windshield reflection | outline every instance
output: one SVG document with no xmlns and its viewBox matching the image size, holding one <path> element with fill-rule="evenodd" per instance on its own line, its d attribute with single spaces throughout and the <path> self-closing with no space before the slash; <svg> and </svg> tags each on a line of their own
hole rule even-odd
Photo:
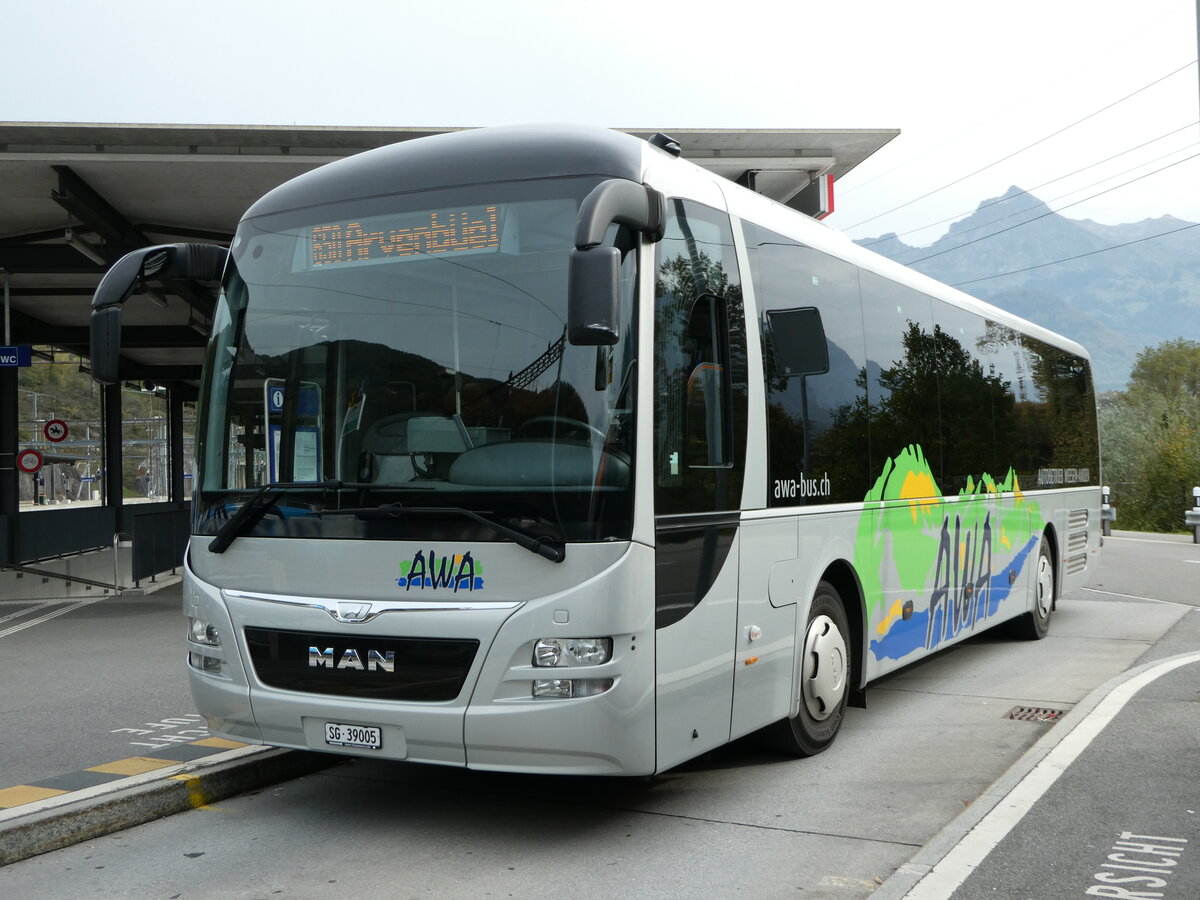
<svg viewBox="0 0 1200 900">
<path fill-rule="evenodd" d="M 632 494 L 634 320 L 632 312 L 635 254 L 627 251 L 622 265 L 625 333 L 616 347 L 573 347 L 565 339 L 567 261 L 579 202 L 596 180 L 561 179 L 375 199 L 245 222 L 238 232 L 207 360 L 201 448 L 202 490 L 195 506 L 197 532 L 213 534 L 256 488 L 276 482 L 313 483 L 313 491 L 290 489 L 248 535 L 401 539 L 447 531 L 453 539 L 499 540 L 494 529 L 448 509 L 468 509 L 519 531 L 559 541 L 626 539 L 630 534 Z M 436 515 L 388 518 L 322 514 L 367 503 L 403 502 L 427 508 L 447 507 L 445 522 Z M 489 236 L 462 237 L 464 228 L 483 219 L 475 208 L 492 209 L 495 223 Z M 317 482 L 353 484 L 330 495 Z M 346 249 L 347 234 L 361 243 Z"/>
</svg>

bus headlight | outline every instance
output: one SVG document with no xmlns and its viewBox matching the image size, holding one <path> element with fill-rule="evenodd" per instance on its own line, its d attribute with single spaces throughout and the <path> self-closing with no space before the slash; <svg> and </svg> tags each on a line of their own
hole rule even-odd
<svg viewBox="0 0 1200 900">
<path fill-rule="evenodd" d="M 603 693 L 611 688 L 615 679 L 609 678 L 602 679 L 555 679 L 537 680 L 532 683 L 532 697 L 536 699 L 564 699 L 594 696 Z"/>
<path fill-rule="evenodd" d="M 189 617 L 189 638 L 192 642 L 212 646 L 220 646 L 219 632 L 212 624 L 202 619 Z"/>
<path fill-rule="evenodd" d="M 568 668 L 577 669 L 602 665 L 612 659 L 613 640 L 609 637 L 601 638 L 544 638 L 537 641 L 533 649 L 533 666 L 540 668 Z M 594 696 L 609 690 L 614 684 L 614 678 L 547 678 L 532 681 L 531 694 L 534 699 L 564 699 Z"/>
<path fill-rule="evenodd" d="M 188 653 L 188 662 L 191 667 L 207 674 L 212 674 L 217 675 L 222 674 L 223 668 L 223 661 L 215 657 L 211 657 L 198 652 L 193 651 Z"/>
<path fill-rule="evenodd" d="M 221 644 L 219 632 L 214 625 L 204 619 L 188 616 L 188 639 L 191 644 L 204 647 L 219 648 Z M 223 660 L 217 656 L 210 655 L 195 649 L 189 648 L 188 663 L 192 668 L 204 673 L 212 675 L 218 675 L 223 674 Z"/>
<path fill-rule="evenodd" d="M 542 638 L 535 643 L 533 653 L 533 665 L 537 667 L 570 667 L 593 666 L 604 664 L 612 658 L 612 638 L 576 638 L 572 639 Z"/>
</svg>

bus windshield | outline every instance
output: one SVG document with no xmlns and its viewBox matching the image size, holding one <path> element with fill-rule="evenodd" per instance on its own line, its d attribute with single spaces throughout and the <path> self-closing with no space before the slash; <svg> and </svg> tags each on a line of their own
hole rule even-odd
<svg viewBox="0 0 1200 900">
<path fill-rule="evenodd" d="M 247 535 L 307 538 L 501 540 L 505 529 L 560 542 L 628 539 L 632 526 L 633 407 L 635 239 L 614 226 L 608 238 L 622 250 L 622 340 L 613 347 L 574 347 L 565 340 L 567 267 L 580 202 L 599 180 L 594 178 L 563 178 L 475 186 L 349 201 L 245 220 L 236 233 L 206 359 L 198 457 L 201 489 L 194 505 L 195 533 L 213 534 L 264 486 L 285 485 L 258 516 L 242 516 Z"/>
</svg>

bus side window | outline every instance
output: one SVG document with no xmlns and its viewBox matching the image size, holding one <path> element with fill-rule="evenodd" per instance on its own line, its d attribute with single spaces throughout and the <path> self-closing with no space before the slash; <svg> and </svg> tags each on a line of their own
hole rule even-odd
<svg viewBox="0 0 1200 900">
<path fill-rule="evenodd" d="M 766 394 L 767 506 L 789 506 L 862 500 L 873 483 L 869 459 L 867 381 L 871 371 L 866 358 L 858 270 L 852 265 L 765 228 L 743 221 L 753 284 L 761 314 L 761 336 Z M 823 485 L 816 494 L 795 489 L 806 480 Z"/>
<path fill-rule="evenodd" d="M 669 200 L 665 237 L 655 246 L 655 309 L 653 375 L 655 486 L 656 515 L 671 515 L 738 509 L 744 475 L 748 401 L 745 309 L 742 302 L 741 283 L 730 221 L 725 213 L 688 200 Z"/>
</svg>

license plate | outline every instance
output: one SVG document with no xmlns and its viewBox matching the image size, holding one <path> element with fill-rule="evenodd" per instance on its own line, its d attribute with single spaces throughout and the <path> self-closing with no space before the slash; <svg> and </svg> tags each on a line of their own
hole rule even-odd
<svg viewBox="0 0 1200 900">
<path fill-rule="evenodd" d="M 380 728 L 376 727 L 327 722 L 325 722 L 325 742 L 330 745 L 372 749 L 380 749 L 382 745 L 382 737 Z"/>
</svg>

